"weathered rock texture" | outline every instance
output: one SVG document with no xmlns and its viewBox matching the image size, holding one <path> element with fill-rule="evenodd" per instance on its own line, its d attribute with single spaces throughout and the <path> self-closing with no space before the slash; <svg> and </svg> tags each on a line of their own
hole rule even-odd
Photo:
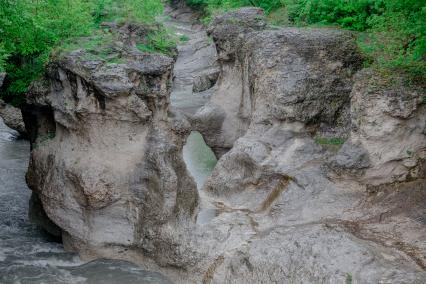
<svg viewBox="0 0 426 284">
<path fill-rule="evenodd" d="M 6 73 L 2 72 L 0 72 L 0 88 L 1 88 L 4 82 L 5 76 L 6 78 Z"/>
<path fill-rule="evenodd" d="M 171 58 L 158 54 L 141 53 L 128 44 L 122 47 L 114 43 L 113 54 L 119 53 L 123 63 L 109 63 L 105 60 L 88 59 L 85 49 L 63 54 L 49 65 L 44 81 L 34 83 L 28 95 L 24 114 L 32 145 L 31 157 L 27 177 L 28 186 L 37 194 L 48 217 L 62 229 L 67 245 L 78 250 L 85 245 L 106 247 L 111 245 L 140 248 L 147 256 L 161 255 L 158 234 L 164 227 L 173 227 L 177 221 L 184 222 L 192 219 L 198 200 L 195 183 L 186 171 L 181 152 L 187 129 L 185 125 L 168 117 L 168 109 L 173 62 Z"/>
<path fill-rule="evenodd" d="M 352 125 L 349 143 L 361 146 L 368 154 L 371 165 L 361 178 L 363 182 L 370 185 L 376 185 L 411 180 L 426 177 L 426 136 L 424 132 L 426 125 L 426 97 L 423 89 L 405 85 L 400 78 L 394 78 L 384 79 L 372 70 L 366 69 L 357 74 L 351 97 L 351 115 Z"/>
<path fill-rule="evenodd" d="M 261 124 L 265 125 L 281 121 L 299 121 L 318 129 L 323 124 L 343 128 L 348 124 L 349 120 L 344 114 L 349 101 L 352 84 L 351 78 L 362 62 L 350 33 L 329 29 L 299 29 L 291 28 L 276 30 L 265 30 L 266 24 L 261 10 L 247 8 L 216 18 L 209 32 L 217 44 L 222 69 L 217 88 L 209 103 L 197 113 L 194 119 L 199 131 L 203 133 L 207 142 L 219 156 L 229 150 L 237 139 L 245 134 L 251 123 Z M 334 121 L 341 121 L 339 125 L 334 125 Z"/>
<path fill-rule="evenodd" d="M 26 136 L 26 132 L 25 125 L 23 121 L 21 110 L 11 105 L 6 103 L 0 99 L 0 116 L 3 120 L 6 125 L 11 128 L 19 132 L 20 135 L 25 137 Z"/>
<path fill-rule="evenodd" d="M 78 250 L 85 257 L 104 257 L 126 259 L 165 273 L 178 283 L 423 283 L 426 276 L 426 221 L 424 164 L 420 154 L 424 144 L 424 105 L 418 101 L 419 93 L 407 91 L 411 96 L 406 100 L 399 91 L 388 98 L 381 98 L 382 86 L 368 94 L 369 76 L 362 73 L 354 77 L 362 62 L 350 33 L 328 29 L 289 29 L 269 30 L 259 9 L 250 8 L 229 13 L 215 19 L 210 30 L 220 55 L 221 73 L 210 102 L 191 119 L 193 127 L 199 129 L 221 159 L 201 192 L 198 209 L 194 182 L 188 177 L 181 158 L 182 137 L 187 134 L 188 124 L 176 113 L 172 125 L 167 117 L 168 95 L 167 82 L 170 76 L 171 60 L 161 56 L 143 55 L 136 64 L 114 65 L 81 61 L 75 52 L 52 66 L 48 75 L 50 88 L 44 92 L 37 91 L 29 100 L 31 107 L 26 116 L 32 118 L 33 150 L 28 177 L 29 186 L 39 195 L 48 216 L 65 231 L 66 245 Z M 383 156 L 376 150 L 383 138 L 393 153 L 400 153 L 405 141 L 399 137 L 406 134 L 415 159 L 408 173 L 397 179 L 380 175 L 390 172 L 400 173 L 408 157 L 396 155 Z M 349 140 L 337 153 L 315 143 L 314 136 L 338 135 Z M 386 136 L 371 138 L 367 132 L 375 129 L 377 122 L 387 124 L 386 114 L 392 118 Z M 198 212 L 197 219 L 207 210 L 214 213 L 212 219 L 199 222 L 191 219 L 192 212 Z M 410 128 L 398 133 L 397 123 Z M 371 105 L 364 95 L 372 96 L 375 101 Z M 393 146 L 385 137 L 396 138 Z"/>
<path fill-rule="evenodd" d="M 424 153 L 426 140 L 423 133 L 425 108 L 420 99 L 421 91 L 378 85 L 379 77 L 367 69 L 354 76 L 362 62 L 350 33 L 326 29 L 294 29 L 266 30 L 261 11 L 257 9 L 243 9 L 216 18 L 210 31 L 217 45 L 222 69 L 217 88 L 209 103 L 196 114 L 197 122 L 207 141 L 221 158 L 203 189 L 222 213 L 211 222 L 233 224 L 245 233 L 245 239 L 231 229 L 223 242 L 236 244 L 217 257 L 210 280 L 215 283 L 340 283 L 350 278 L 355 283 L 420 283 L 424 277 L 426 251 L 425 194 Z M 317 144 L 313 137 L 332 134 L 349 140 L 337 153 Z M 391 185 L 386 184 L 395 181 L 402 182 Z"/>
</svg>

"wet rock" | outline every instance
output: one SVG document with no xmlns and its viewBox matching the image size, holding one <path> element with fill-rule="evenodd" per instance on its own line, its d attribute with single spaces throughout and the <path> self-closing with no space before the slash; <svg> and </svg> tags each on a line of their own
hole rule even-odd
<svg viewBox="0 0 426 284">
<path fill-rule="evenodd" d="M 42 204 L 37 194 L 33 192 L 30 199 L 29 204 L 29 218 L 31 222 L 37 224 L 37 225 L 45 230 L 51 235 L 57 238 L 60 240 L 62 233 L 61 229 L 56 224 L 52 222 L 46 214 Z"/>
<path fill-rule="evenodd" d="M 20 109 L 12 106 L 12 105 L 6 103 L 0 99 L 0 116 L 3 120 L 6 125 L 11 128 L 19 132 L 19 133 L 22 137 L 26 137 L 26 132 L 25 125 L 23 121 L 22 114 Z"/>
<path fill-rule="evenodd" d="M 182 158 L 182 147 L 188 133 L 188 126 L 176 116 L 170 119 L 168 111 L 173 59 L 163 55 L 142 53 L 126 45 L 118 51 L 124 63 L 110 63 L 106 60 L 87 59 L 85 50 L 62 53 L 50 64 L 43 80 L 34 83 L 28 94 L 24 113 L 25 121 L 29 130 L 32 148 L 29 168 L 26 176 L 29 187 L 38 196 L 49 219 L 59 226 L 66 237 L 68 246 L 82 253 L 84 245 L 106 247 L 112 245 L 141 248 L 147 257 L 157 258 L 163 248 L 158 241 L 162 227 L 174 227 L 189 222 L 193 219 L 198 200 L 195 182 L 188 174 Z"/>
<path fill-rule="evenodd" d="M 185 5 L 181 0 L 172 7 L 167 7 L 166 14 L 168 18 L 164 23 L 175 31 L 179 37 L 178 47 L 179 55 L 174 66 L 173 75 L 174 73 L 173 88 L 171 96 L 171 105 L 183 113 L 190 118 L 197 110 L 205 104 L 208 99 L 209 94 L 205 92 L 214 86 L 217 80 L 220 71 L 217 59 L 217 52 L 213 42 L 208 36 L 203 26 L 200 21 L 200 16 Z"/>
</svg>

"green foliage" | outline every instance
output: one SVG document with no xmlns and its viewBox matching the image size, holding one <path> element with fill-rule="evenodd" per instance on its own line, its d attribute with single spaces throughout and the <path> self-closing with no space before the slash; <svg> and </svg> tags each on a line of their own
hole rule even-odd
<svg viewBox="0 0 426 284">
<path fill-rule="evenodd" d="M 18 105 L 22 99 L 20 95 L 26 91 L 28 86 L 42 71 L 52 48 L 64 38 L 83 35 L 88 33 L 92 27 L 91 14 L 91 10 L 88 1 L 82 0 L 40 0 L 36 1 L 28 0 L 0 0 L 0 37 L 2 41 L 0 52 L 0 63 L 8 74 L 7 81 L 8 79 L 7 89 L 2 94 L 3 98 Z"/>
<path fill-rule="evenodd" d="M 163 12 L 163 5 L 161 0 L 91 0 L 93 3 L 94 19 L 97 24 L 103 21 L 110 21 L 114 20 L 131 21 L 146 23 L 152 23 L 155 21 L 155 17 L 159 15 Z"/>
<path fill-rule="evenodd" d="M 378 66 L 395 71 L 408 73 L 412 78 L 420 81 L 426 79 L 426 0 L 387 0 L 385 6 L 385 10 L 382 15 L 374 15 L 368 19 L 372 27 L 368 32 L 368 37 L 360 37 L 360 47 L 365 53 L 375 60 Z"/>
<path fill-rule="evenodd" d="M 149 34 L 146 39 L 146 43 L 137 43 L 137 47 L 140 51 L 147 52 L 157 52 L 165 54 L 173 57 L 175 51 L 177 39 L 175 37 L 171 36 L 171 32 L 165 29 L 160 29 Z"/>
<path fill-rule="evenodd" d="M 205 9 L 207 8 L 211 11 L 216 9 L 227 10 L 234 8 L 242 7 L 247 6 L 255 6 L 263 8 L 268 14 L 271 11 L 275 10 L 282 6 L 282 0 L 185 0 L 190 6 L 197 7 Z"/>
<path fill-rule="evenodd" d="M 352 275 L 349 273 L 347 273 L 346 278 L 346 282 L 345 280 L 346 284 L 352 284 Z"/>
<path fill-rule="evenodd" d="M 182 42 L 186 42 L 190 40 L 190 38 L 186 35 L 181 35 L 179 38 L 180 41 Z"/>
<path fill-rule="evenodd" d="M 97 30 L 100 22 L 109 20 L 142 22 L 151 24 L 155 21 L 155 17 L 163 12 L 162 0 L 0 0 L 0 71 L 6 71 L 8 75 L 5 85 L 6 90 L 1 93 L 2 98 L 15 104 L 19 104 L 30 83 L 42 73 L 52 51 L 52 50 L 78 48 L 78 43 L 72 44 L 72 39 L 92 35 L 89 40 L 83 42 L 90 50 L 90 45 L 97 46 L 109 38 L 104 35 L 97 37 Z M 105 57 L 109 54 L 107 49 L 102 49 L 100 53 L 93 56 Z M 159 49 L 164 48 L 165 40 L 157 38 Z M 119 59 L 112 59 L 119 62 Z"/>
<path fill-rule="evenodd" d="M 0 43 L 0 72 L 1 72 L 5 71 L 5 67 L 6 61 L 9 56 L 9 55 L 5 49 L 3 43 Z"/>
<path fill-rule="evenodd" d="M 368 20 L 371 16 L 383 13 L 384 8 L 384 4 L 383 0 L 283 0 L 283 5 L 287 7 L 288 10 L 289 20 L 294 23 L 303 24 L 324 24 L 333 25 L 335 24 L 348 29 L 360 31 L 364 31 L 371 26 Z"/>
<path fill-rule="evenodd" d="M 315 139 L 315 143 L 319 144 L 320 145 L 341 145 L 346 141 L 342 138 L 338 137 L 318 137 L 316 138 Z"/>
</svg>

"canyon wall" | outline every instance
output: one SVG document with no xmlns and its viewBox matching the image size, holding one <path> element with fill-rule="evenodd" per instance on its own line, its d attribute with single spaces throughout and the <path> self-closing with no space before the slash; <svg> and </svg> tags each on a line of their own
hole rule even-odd
<svg viewBox="0 0 426 284">
<path fill-rule="evenodd" d="M 350 32 L 330 29 L 269 28 L 260 9 L 246 8 L 215 17 L 209 29 L 219 55 L 220 75 L 209 102 L 187 121 L 182 114 L 168 110 L 173 60 L 163 55 L 139 53 L 131 43 L 117 49 L 127 61 L 119 64 L 87 59 L 84 49 L 70 52 L 51 63 L 44 80 L 34 84 L 28 95 L 24 116 L 32 144 L 31 160 L 27 176 L 28 184 L 38 197 L 49 219 L 61 228 L 66 247 L 87 258 L 104 257 L 130 260 L 143 266 L 166 274 L 176 283 L 289 283 L 421 283 L 426 276 L 425 168 L 424 163 L 426 110 L 422 92 L 415 87 L 399 89 L 380 80 L 374 70 L 361 70 L 363 59 Z M 200 131 L 220 160 L 199 195 L 182 159 L 182 147 L 191 128 Z M 341 145 L 325 145 L 322 141 L 336 138 Z M 211 219 L 201 218 L 205 211 L 213 212 Z"/>
<path fill-rule="evenodd" d="M 235 254 L 224 260 L 216 279 L 217 283 L 237 281 L 261 283 L 265 279 L 271 282 L 344 282 L 344 270 L 357 283 L 394 282 L 419 283 L 425 268 L 425 224 L 423 218 L 426 209 L 421 200 L 425 199 L 426 180 L 424 161 L 426 147 L 425 124 L 426 105 L 420 88 L 404 85 L 402 78 L 398 81 L 386 79 L 374 70 L 362 69 L 363 59 L 356 47 L 352 33 L 331 29 L 292 28 L 272 29 L 266 27 L 262 10 L 247 8 L 216 17 L 211 26 L 210 31 L 219 53 L 222 72 L 210 102 L 195 115 L 195 124 L 220 158 L 211 176 L 204 186 L 204 191 L 227 212 L 246 212 L 254 231 L 251 240 Z M 383 255 L 393 254 L 392 260 Z"/>
</svg>

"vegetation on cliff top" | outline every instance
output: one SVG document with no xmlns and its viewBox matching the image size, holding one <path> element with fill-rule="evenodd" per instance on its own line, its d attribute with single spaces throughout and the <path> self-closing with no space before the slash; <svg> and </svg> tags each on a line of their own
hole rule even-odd
<svg viewBox="0 0 426 284">
<path fill-rule="evenodd" d="M 207 19 L 217 12 L 245 6 L 254 6 L 263 8 L 267 14 L 272 24 L 304 26 L 332 25 L 342 28 L 361 32 L 359 38 L 359 46 L 369 58 L 369 62 L 382 71 L 389 73 L 395 72 L 407 74 L 413 80 L 420 81 L 426 79 L 426 0 L 186 0 L 189 5 L 202 9 L 205 13 Z"/>
<path fill-rule="evenodd" d="M 30 83 L 42 73 L 51 53 L 54 49 L 71 47 L 70 43 L 76 38 L 94 36 L 93 45 L 104 39 L 99 39 L 101 22 L 110 21 L 122 22 L 129 21 L 147 24 L 153 24 L 156 16 L 163 12 L 163 5 L 161 0 L 35 0 L 0 0 L 0 72 L 7 72 L 4 90 L 0 93 L 0 97 L 16 105 L 20 103 Z M 152 51 L 163 51 L 163 38 L 159 38 L 159 34 L 164 36 L 164 30 L 160 27 L 150 41 Z"/>
</svg>

